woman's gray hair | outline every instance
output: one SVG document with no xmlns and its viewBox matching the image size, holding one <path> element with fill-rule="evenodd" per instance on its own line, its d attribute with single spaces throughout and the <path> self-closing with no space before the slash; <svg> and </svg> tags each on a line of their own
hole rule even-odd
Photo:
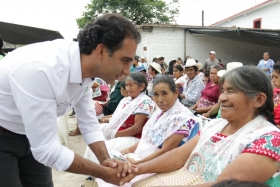
<svg viewBox="0 0 280 187">
<path fill-rule="evenodd" d="M 226 81 L 230 84 L 232 88 L 243 92 L 248 98 L 252 98 L 255 96 L 260 93 L 264 93 L 267 97 L 267 98 L 264 104 L 259 108 L 257 116 L 258 115 L 262 115 L 266 117 L 268 121 L 274 124 L 275 124 L 273 112 L 274 108 L 273 97 L 273 91 L 271 82 L 267 75 L 261 70 L 254 66 L 243 66 L 227 72 L 220 78 L 220 82 L 219 83 L 221 89 L 225 81 Z"/>
<path fill-rule="evenodd" d="M 145 85 L 144 90 L 141 92 L 145 92 L 148 85 L 148 83 L 146 77 L 140 72 L 133 72 L 131 73 L 130 74 L 130 75 L 126 77 L 126 80 L 130 80 L 135 82 L 139 87 L 143 84 Z"/>
<path fill-rule="evenodd" d="M 213 69 L 217 69 L 219 71 L 224 69 L 222 66 L 218 65 L 214 65 L 210 67 L 210 71 Z"/>
</svg>

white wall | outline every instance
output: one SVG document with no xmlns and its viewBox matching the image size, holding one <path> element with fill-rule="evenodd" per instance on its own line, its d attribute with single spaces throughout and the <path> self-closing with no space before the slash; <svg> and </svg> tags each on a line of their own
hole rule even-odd
<svg viewBox="0 0 280 187">
<path fill-rule="evenodd" d="M 159 55 L 165 57 L 165 62 L 169 63 L 170 61 L 179 57 L 183 58 L 184 56 L 184 29 L 178 28 L 164 28 L 154 27 L 152 33 L 144 32 L 141 29 L 139 30 L 141 34 L 142 39 L 140 44 L 138 45 L 136 53 L 137 55 L 146 57 L 147 61 L 151 63 L 153 58 L 158 56 Z M 143 51 L 143 47 L 147 47 L 147 51 Z"/>
<path fill-rule="evenodd" d="M 280 29 L 280 1 L 277 2 L 257 10 L 253 12 L 246 14 L 248 15 L 241 16 L 224 23 L 215 25 L 215 26 L 222 27 L 231 27 L 233 26 L 247 28 L 253 28 L 253 20 L 255 20 L 261 18 L 262 18 L 261 29 Z"/>
<path fill-rule="evenodd" d="M 241 62 L 244 64 L 253 64 L 257 65 L 260 59 L 262 59 L 263 53 L 267 51 L 271 53 L 271 59 L 274 59 L 275 61 L 280 60 L 280 48 L 276 48 L 259 45 L 231 40 L 221 38 L 207 35 L 186 33 L 186 55 L 190 55 L 192 58 L 197 60 L 203 64 L 208 57 L 209 59 L 209 52 L 213 50 L 217 54 L 216 58 L 221 59 L 223 64 L 230 62 L 235 62 L 233 61 Z"/>
</svg>

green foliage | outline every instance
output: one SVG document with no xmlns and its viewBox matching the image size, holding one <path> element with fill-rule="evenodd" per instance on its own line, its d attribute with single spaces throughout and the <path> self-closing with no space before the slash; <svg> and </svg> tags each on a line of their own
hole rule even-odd
<svg viewBox="0 0 280 187">
<path fill-rule="evenodd" d="M 137 25 L 148 23 L 153 24 L 167 24 L 173 22 L 175 17 L 179 14 L 178 6 L 179 6 L 178 0 L 173 0 L 169 3 L 167 3 L 163 0 L 91 0 L 91 3 L 86 6 L 86 10 L 80 18 L 76 19 L 79 28 L 81 28 L 88 22 L 94 20 L 99 16 L 106 13 L 117 13 L 122 15 L 126 17 L 130 20 Z"/>
</svg>

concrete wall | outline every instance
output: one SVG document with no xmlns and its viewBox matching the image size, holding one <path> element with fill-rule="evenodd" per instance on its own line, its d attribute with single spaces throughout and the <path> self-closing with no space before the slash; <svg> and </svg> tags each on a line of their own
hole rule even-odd
<svg viewBox="0 0 280 187">
<path fill-rule="evenodd" d="M 280 1 L 277 1 L 279 2 L 267 6 L 267 7 L 262 8 L 255 11 L 242 16 L 236 18 L 221 24 L 216 25 L 214 26 L 223 27 L 231 27 L 233 26 L 247 28 L 253 28 L 253 20 L 259 19 L 260 18 L 262 19 L 261 28 L 264 29 L 280 29 L 280 5 Z"/>
<path fill-rule="evenodd" d="M 257 65 L 260 59 L 262 59 L 263 53 L 267 51 L 271 53 L 271 58 L 275 60 L 280 60 L 280 48 L 276 48 L 254 44 L 231 40 L 207 35 L 197 34 L 191 34 L 187 32 L 186 35 L 186 56 L 189 55 L 194 59 L 200 61 L 198 62 L 204 63 L 207 58 L 209 58 L 209 52 L 213 50 L 217 54 L 216 58 L 221 59 L 223 64 L 227 64 L 229 62 L 241 62 L 244 64 L 252 64 Z M 170 61 L 180 56 L 183 60 L 184 54 L 184 29 L 176 28 L 154 28 L 151 33 L 141 31 L 142 41 L 138 46 L 136 54 L 147 58 L 148 62 L 152 62 L 153 57 L 160 55 L 164 56 L 166 62 L 170 62 Z M 146 51 L 144 51 L 144 47 L 148 47 Z"/>
<path fill-rule="evenodd" d="M 186 55 L 190 55 L 194 59 L 198 60 L 200 62 L 204 63 L 207 58 L 209 58 L 209 52 L 213 50 L 217 53 L 216 58 L 221 59 L 223 64 L 230 62 L 241 62 L 244 64 L 253 64 L 257 65 L 260 59 L 262 59 L 263 53 L 267 51 L 271 53 L 271 58 L 275 60 L 280 60 L 280 48 L 276 48 L 259 45 L 231 40 L 221 38 L 207 35 L 195 34 L 186 33 Z"/>
<path fill-rule="evenodd" d="M 152 33 L 144 32 L 140 29 L 139 31 L 140 31 L 142 39 L 141 43 L 138 45 L 136 53 L 137 55 L 146 57 L 147 61 L 152 63 L 152 59 L 160 55 L 165 57 L 165 62 L 170 62 L 170 61 L 179 57 L 183 58 L 184 56 L 184 29 L 172 28 L 162 28 L 154 27 Z M 146 49 L 148 50 L 144 51 L 144 47 L 148 48 Z"/>
</svg>

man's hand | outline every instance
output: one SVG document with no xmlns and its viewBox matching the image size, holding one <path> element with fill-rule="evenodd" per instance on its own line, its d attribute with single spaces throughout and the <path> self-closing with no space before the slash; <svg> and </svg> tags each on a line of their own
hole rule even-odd
<svg viewBox="0 0 280 187">
<path fill-rule="evenodd" d="M 120 161 L 122 160 L 108 158 L 108 159 L 105 160 L 102 164 L 102 165 L 107 167 L 116 168 L 117 170 L 117 175 L 115 176 L 120 177 L 122 177 L 120 176 L 124 177 L 128 174 L 133 173 L 131 172 L 135 173 L 139 170 L 138 169 L 135 165 L 133 165 L 126 161 Z"/>
<path fill-rule="evenodd" d="M 121 186 L 128 182 L 129 182 L 138 175 L 135 173 L 131 173 L 121 179 L 120 182 L 120 184 Z"/>
<path fill-rule="evenodd" d="M 104 175 L 101 179 L 108 183 L 114 184 L 116 185 L 120 185 L 120 181 L 122 178 L 116 176 L 117 168 L 114 168 L 104 167 L 104 172 L 105 170 Z"/>
</svg>

